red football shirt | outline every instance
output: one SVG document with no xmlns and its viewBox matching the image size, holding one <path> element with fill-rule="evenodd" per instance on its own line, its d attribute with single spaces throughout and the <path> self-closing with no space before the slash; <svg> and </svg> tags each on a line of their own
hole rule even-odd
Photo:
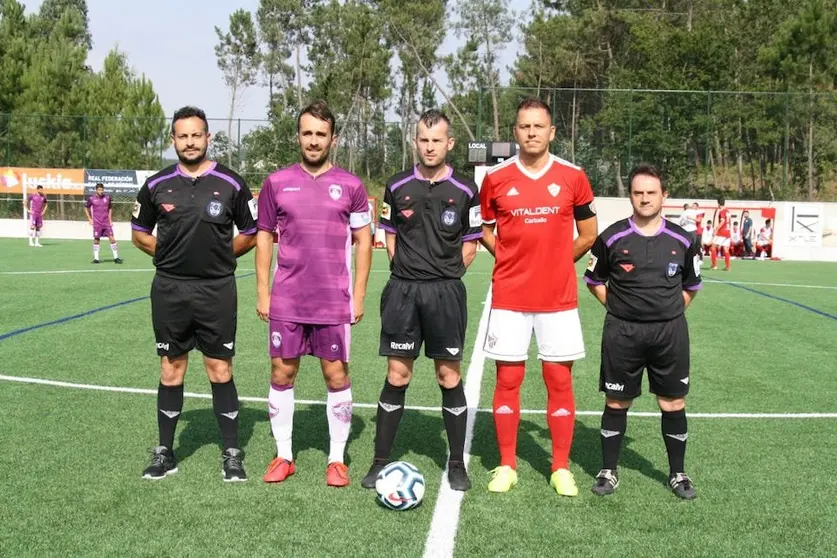
<svg viewBox="0 0 837 558">
<path fill-rule="evenodd" d="M 721 208 L 717 213 L 715 224 L 719 224 L 723 219 L 723 223 L 718 229 L 716 233 L 717 236 L 728 238 L 731 236 L 730 231 L 729 214 L 729 210 L 726 208 Z"/>
<path fill-rule="evenodd" d="M 496 224 L 496 259 L 492 280 L 492 308 L 524 312 L 551 312 L 577 309 L 577 281 L 573 258 L 574 226 L 574 207 L 593 203 L 593 193 L 586 174 L 582 169 L 552 155 L 545 168 L 535 175 L 527 171 L 515 157 L 489 169 L 481 188 L 481 210 L 484 224 Z"/>
</svg>

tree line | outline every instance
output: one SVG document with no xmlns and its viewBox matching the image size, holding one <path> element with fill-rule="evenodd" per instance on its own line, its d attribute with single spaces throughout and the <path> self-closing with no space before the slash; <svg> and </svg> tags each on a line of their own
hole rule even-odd
<svg viewBox="0 0 837 558">
<path fill-rule="evenodd" d="M 837 35 L 837 0 L 535 0 L 527 5 L 509 0 L 260 0 L 256 11 L 236 10 L 216 33 L 214 53 L 230 98 L 226 130 L 217 131 L 212 153 L 240 171 L 257 187 L 266 173 L 298 158 L 294 135 L 298 109 L 312 99 L 325 98 L 338 116 L 337 162 L 364 178 L 375 192 L 389 175 L 415 163 L 410 141 L 417 116 L 428 107 L 441 107 L 451 116 L 459 144 L 453 155 L 453 164 L 464 167 L 465 145 L 469 140 L 511 140 L 515 105 L 525 95 L 538 95 L 553 105 L 557 154 L 586 168 L 598 195 L 624 195 L 630 166 L 644 159 L 661 165 L 673 195 L 710 196 L 722 191 L 739 198 L 830 199 L 837 197 L 837 93 L 837 53 L 831 38 Z M 0 114 L 0 130 L 7 161 L 16 165 L 151 168 L 160 165 L 167 134 L 164 116 L 150 80 L 135 74 L 122 52 L 112 51 L 99 72 L 85 66 L 91 42 L 85 0 L 45 0 L 39 12 L 27 18 L 17 0 L 0 0 Z M 263 87 L 270 93 L 264 123 L 240 137 L 233 126 L 243 90 Z M 524 47 L 510 67 L 502 67 L 503 52 L 519 37 Z M 442 44 L 452 36 L 458 39 L 455 52 L 442 56 Z M 47 118 L 23 115 L 69 115 Z"/>
</svg>

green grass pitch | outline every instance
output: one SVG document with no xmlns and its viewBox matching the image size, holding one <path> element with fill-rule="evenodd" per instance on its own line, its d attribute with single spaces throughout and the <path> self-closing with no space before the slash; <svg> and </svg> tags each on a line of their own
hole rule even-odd
<svg viewBox="0 0 837 558">
<path fill-rule="evenodd" d="M 455 556 L 707 556 L 837 556 L 837 512 L 831 467 L 837 450 L 836 417 L 792 418 L 784 414 L 836 412 L 837 264 L 734 261 L 731 273 L 704 271 L 705 285 L 688 314 L 692 343 L 692 389 L 687 406 L 692 416 L 686 468 L 697 484 L 698 500 L 679 502 L 665 486 L 667 464 L 657 416 L 631 416 L 622 456 L 620 490 L 610 498 L 597 498 L 589 490 L 600 463 L 598 415 L 603 403 L 597 387 L 602 309 L 580 282 L 580 307 L 588 356 L 573 367 L 579 415 L 570 465 L 581 490 L 577 499 L 558 498 L 549 488 L 550 444 L 543 412 L 524 414 L 519 439 L 519 485 L 508 494 L 489 494 L 485 488 L 498 457 L 490 413 L 477 413 L 469 468 L 474 487 L 462 501 L 456 537 Z M 404 514 L 385 510 L 358 484 L 373 455 L 375 404 L 385 374 L 385 360 L 377 355 L 379 295 L 388 276 L 385 253 L 375 253 L 365 320 L 353 329 L 351 375 L 356 406 L 348 452 L 352 485 L 346 489 L 328 489 L 324 482 L 328 437 L 324 406 L 298 403 L 293 444 L 299 472 L 281 485 L 266 485 L 259 480 L 274 452 L 265 403 L 249 400 L 242 403 L 241 432 L 250 482 L 230 485 L 221 481 L 218 431 L 209 399 L 187 398 L 175 440 L 180 472 L 164 481 L 152 482 L 139 478 L 156 440 L 155 396 L 143 393 L 110 392 L 0 380 L 2 503 L 0 510 L 0 556 L 165 555 L 422 556 L 447 454 L 440 412 L 410 410 L 404 416 L 394 455 L 414 463 L 426 476 L 427 492 L 423 506 Z M 152 275 L 150 259 L 125 242 L 119 243 L 125 265 L 90 265 L 90 242 L 45 240 L 43 249 L 28 248 L 25 239 L 0 241 L 0 374 L 90 385 L 156 389 L 158 374 L 148 297 Z M 235 376 L 240 396 L 266 398 L 269 375 L 266 326 L 255 317 L 253 254 L 239 260 L 239 324 Z M 470 318 L 464 371 L 469 363 L 490 280 L 491 258 L 481 252 L 466 277 Z M 419 359 L 406 404 L 438 408 L 441 400 L 429 360 Z M 324 401 L 325 390 L 317 362 L 306 358 L 297 383 L 297 399 Z M 522 396 L 525 409 L 544 410 L 545 394 L 538 365 L 531 357 Z M 185 390 L 208 395 L 209 386 L 195 353 Z M 494 381 L 493 362 L 485 362 L 479 407 L 490 407 Z M 647 393 L 635 404 L 636 411 L 656 411 Z M 721 413 L 776 414 L 773 418 L 713 416 Z"/>
</svg>

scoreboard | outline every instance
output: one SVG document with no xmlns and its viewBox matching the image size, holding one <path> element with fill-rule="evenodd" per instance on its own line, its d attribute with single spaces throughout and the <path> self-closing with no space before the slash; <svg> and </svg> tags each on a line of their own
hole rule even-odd
<svg viewBox="0 0 837 558">
<path fill-rule="evenodd" d="M 467 163 L 472 166 L 487 165 L 493 165 L 501 162 L 517 154 L 518 150 L 518 145 L 514 142 L 503 142 L 477 141 L 468 143 L 468 148 Z"/>
</svg>

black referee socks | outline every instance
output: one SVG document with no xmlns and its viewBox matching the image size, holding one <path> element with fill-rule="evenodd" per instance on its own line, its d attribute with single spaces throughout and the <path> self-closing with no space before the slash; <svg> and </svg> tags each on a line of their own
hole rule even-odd
<svg viewBox="0 0 837 558">
<path fill-rule="evenodd" d="M 671 412 L 662 411 L 661 424 L 661 429 L 669 460 L 671 475 L 684 472 L 684 465 L 687 437 L 688 439 L 686 412 L 684 408 L 683 410 Z"/>
<path fill-rule="evenodd" d="M 236 387 L 232 378 L 229 382 L 223 383 L 211 383 L 213 403 L 213 409 L 221 432 L 223 449 L 238 448 L 238 426 L 239 402 Z"/>
<path fill-rule="evenodd" d="M 166 386 L 160 383 L 158 387 L 157 408 L 158 427 L 159 435 L 159 445 L 164 446 L 170 450 L 173 450 L 174 436 L 177 423 L 183 407 L 184 397 L 184 387 L 182 384 L 178 386 Z"/>
<path fill-rule="evenodd" d="M 402 386 L 394 386 L 387 379 L 381 392 L 378 404 L 376 422 L 375 451 L 375 460 L 388 460 L 390 455 L 399 424 L 404 412 L 405 396 L 409 384 Z"/>
<path fill-rule="evenodd" d="M 440 386 L 442 394 L 443 419 L 449 443 L 450 453 L 450 461 L 463 462 L 467 420 L 467 403 L 461 379 L 456 386 L 450 389 Z"/>
<path fill-rule="evenodd" d="M 627 409 L 617 409 L 606 406 L 601 421 L 601 440 L 603 464 L 602 469 L 616 470 L 617 468 L 622 441 L 627 427 Z"/>
</svg>

